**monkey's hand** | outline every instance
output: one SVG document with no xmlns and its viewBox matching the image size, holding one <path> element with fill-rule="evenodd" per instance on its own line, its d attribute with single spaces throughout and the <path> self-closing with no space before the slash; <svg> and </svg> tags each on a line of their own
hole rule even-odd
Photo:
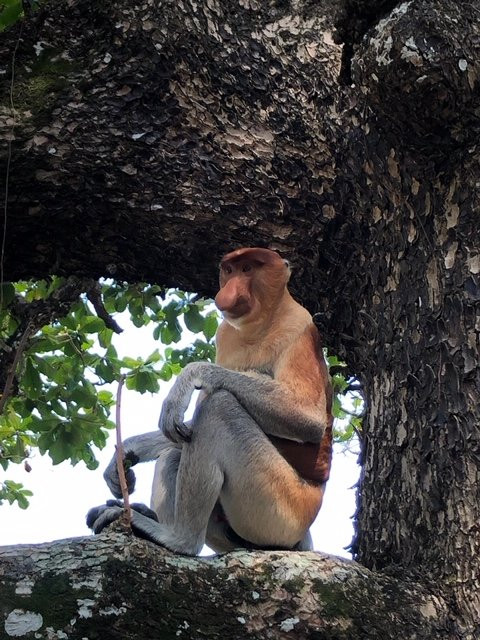
<svg viewBox="0 0 480 640">
<path fill-rule="evenodd" d="M 122 502 L 118 500 L 107 500 L 106 504 L 90 509 L 87 514 L 86 521 L 87 526 L 96 534 L 98 534 L 120 517 L 124 511 L 124 507 Z M 137 528 L 135 523 L 137 518 L 134 512 L 139 513 L 152 520 L 158 522 L 157 515 L 145 505 L 138 503 L 131 504 L 132 512 L 132 528 L 136 534 L 143 538 L 142 531 Z"/>
<path fill-rule="evenodd" d="M 110 490 L 115 497 L 120 499 L 122 496 L 122 492 L 119 479 L 116 458 L 114 455 L 103 475 L 106 482 Z M 135 474 L 132 468 L 135 465 L 139 462 L 139 457 L 132 451 L 126 451 L 124 459 L 124 466 L 127 484 L 128 492 L 130 494 L 134 491 L 136 479 Z"/>
<path fill-rule="evenodd" d="M 210 385 L 207 384 L 208 371 L 212 364 L 201 362 L 187 364 L 173 386 L 163 403 L 159 423 L 159 428 L 168 439 L 175 443 L 189 442 L 191 440 L 192 432 L 191 426 L 184 421 L 185 412 L 187 411 L 193 392 L 197 389 L 203 389 L 210 391 Z"/>
</svg>

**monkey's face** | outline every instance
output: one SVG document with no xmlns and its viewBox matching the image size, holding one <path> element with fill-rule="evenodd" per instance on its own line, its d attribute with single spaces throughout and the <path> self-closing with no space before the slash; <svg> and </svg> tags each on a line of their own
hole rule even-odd
<svg viewBox="0 0 480 640">
<path fill-rule="evenodd" d="M 230 324 L 237 326 L 257 319 L 270 308 L 275 306 L 283 295 L 290 275 L 290 269 L 287 261 L 283 260 L 276 252 L 267 249 L 257 248 L 242 248 L 227 254 L 222 260 L 220 266 L 220 290 L 215 299 L 216 305 Z"/>
</svg>

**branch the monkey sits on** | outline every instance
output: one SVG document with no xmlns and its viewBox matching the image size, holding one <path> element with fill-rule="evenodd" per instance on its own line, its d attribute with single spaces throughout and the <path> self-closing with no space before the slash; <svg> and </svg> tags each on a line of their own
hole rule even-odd
<svg viewBox="0 0 480 640">
<path fill-rule="evenodd" d="M 242 248 L 227 254 L 220 263 L 220 289 L 214 301 L 224 317 L 216 336 L 217 352 L 216 364 L 198 362 L 187 365 L 179 376 L 163 404 L 158 431 L 129 438 L 124 443 L 125 456 L 132 464 L 156 459 L 151 506 L 157 517 L 143 505 L 133 506 L 132 527 L 137 534 L 177 552 L 196 555 L 205 543 L 218 553 L 239 548 L 311 549 L 309 529 L 320 508 L 331 462 L 332 437 L 331 388 L 318 333 L 310 314 L 292 298 L 287 288 L 290 266 L 274 251 L 261 248 Z M 122 504 L 116 500 L 88 511 L 87 524 L 97 533 L 122 514 Z M 116 498 L 122 495 L 113 458 L 103 475 Z M 194 389 L 203 390 L 190 424 L 183 421 Z M 130 468 L 127 473 L 129 492 L 133 492 L 135 477 Z"/>
</svg>

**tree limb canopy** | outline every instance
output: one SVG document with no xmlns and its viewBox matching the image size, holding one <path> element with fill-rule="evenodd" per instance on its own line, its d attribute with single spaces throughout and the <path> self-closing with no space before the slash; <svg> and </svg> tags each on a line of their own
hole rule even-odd
<svg viewBox="0 0 480 640">
<path fill-rule="evenodd" d="M 370 141 L 367 132 L 379 129 L 385 148 L 378 149 L 377 136 L 373 135 L 374 153 L 387 157 L 392 145 L 417 149 L 433 139 L 435 156 L 450 153 L 452 144 L 472 139 L 476 131 L 479 14 L 473 3 L 434 2 L 300 1 L 127 2 L 66 0 L 46 4 L 2 37 L 0 60 L 5 80 L 0 98 L 1 136 L 6 143 L 1 158 L 4 168 L 10 158 L 4 275 L 9 280 L 58 274 L 154 282 L 210 294 L 214 291 L 218 257 L 235 246 L 261 245 L 282 250 L 296 265 L 295 289 L 312 310 L 321 296 L 329 300 L 360 261 L 353 246 L 365 243 L 363 224 L 369 224 L 370 207 L 356 187 Z M 339 81 L 342 53 L 339 36 L 353 61 L 354 86 L 345 86 Z M 335 32 L 336 11 L 345 6 L 349 25 Z"/>
<path fill-rule="evenodd" d="M 179 285 L 200 291 L 205 285 L 203 262 L 211 271 L 219 255 L 234 246 L 256 243 L 286 248 L 300 244 L 314 220 L 328 222 L 333 198 L 331 187 L 334 171 L 332 142 L 338 119 L 331 96 L 339 66 L 340 47 L 333 43 L 328 23 L 322 12 L 280 4 L 263 8 L 261 3 L 184 2 L 65 2 L 45 7 L 25 26 L 16 58 L 13 97 L 16 113 L 13 132 L 6 270 L 10 279 L 71 271 Z M 8 70 L 15 33 L 11 33 L 0 56 Z M 25 246 L 25 231 L 37 238 L 35 246 Z M 182 263 L 196 266 L 194 274 L 178 266 Z M 213 236 L 217 240 L 214 252 L 210 250 Z"/>
<path fill-rule="evenodd" d="M 390 139 L 401 141 L 418 151 L 442 153 L 476 141 L 480 130 L 480 116 L 478 112 L 480 93 L 480 10 L 471 3 L 438 0 L 431 2 L 403 2 L 378 22 L 357 49 L 353 61 L 353 80 L 358 83 L 368 105 L 381 117 Z"/>
<path fill-rule="evenodd" d="M 234 552 L 222 556 L 193 558 L 176 555 L 127 534 L 112 530 L 94 538 L 80 538 L 33 546 L 0 548 L 0 610 L 2 618 L 0 638 L 98 638 L 148 640 L 155 638 L 231 638 L 282 639 L 291 638 L 387 640 L 401 638 L 443 638 L 448 626 L 445 603 L 414 583 L 407 583 L 371 572 L 353 562 L 317 553 L 269 552 Z"/>
</svg>

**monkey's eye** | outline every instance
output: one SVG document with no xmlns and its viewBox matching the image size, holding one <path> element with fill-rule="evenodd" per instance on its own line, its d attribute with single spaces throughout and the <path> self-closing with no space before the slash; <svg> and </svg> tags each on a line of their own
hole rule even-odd
<svg viewBox="0 0 480 640">
<path fill-rule="evenodd" d="M 244 264 L 242 268 L 242 272 L 247 272 L 251 271 L 252 267 L 250 264 Z"/>
<path fill-rule="evenodd" d="M 223 269 L 225 272 L 225 273 L 230 274 L 233 272 L 233 269 L 231 265 L 225 265 L 224 264 Z"/>
<path fill-rule="evenodd" d="M 290 268 L 290 262 L 288 260 L 284 260 L 284 263 L 287 268 Z"/>
</svg>

